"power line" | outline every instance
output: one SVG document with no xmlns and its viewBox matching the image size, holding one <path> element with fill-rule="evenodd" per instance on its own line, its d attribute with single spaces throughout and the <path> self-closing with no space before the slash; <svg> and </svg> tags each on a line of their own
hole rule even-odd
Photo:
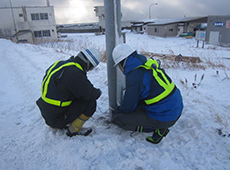
<svg viewBox="0 0 230 170">
<path fill-rule="evenodd" d="M 83 7 L 89 7 L 100 6 L 98 5 L 83 5 L 79 6 L 73 5 L 65 6 L 67 5 L 62 6 L 64 5 L 61 6 L 57 5 L 53 5 L 54 7 L 59 8 L 73 8 L 85 6 Z"/>
</svg>

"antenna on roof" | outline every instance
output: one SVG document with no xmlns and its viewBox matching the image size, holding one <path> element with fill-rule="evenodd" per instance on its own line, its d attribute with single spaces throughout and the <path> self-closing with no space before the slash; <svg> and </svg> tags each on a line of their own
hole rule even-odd
<svg viewBox="0 0 230 170">
<path fill-rule="evenodd" d="M 50 6 L 50 0 L 46 0 L 47 4 L 47 6 Z"/>
</svg>

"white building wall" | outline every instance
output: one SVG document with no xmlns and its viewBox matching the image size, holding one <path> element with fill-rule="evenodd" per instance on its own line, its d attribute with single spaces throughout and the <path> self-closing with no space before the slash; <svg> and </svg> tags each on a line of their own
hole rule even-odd
<svg viewBox="0 0 230 170">
<path fill-rule="evenodd" d="M 94 8 L 95 14 L 98 18 L 99 16 L 99 26 L 103 29 L 105 29 L 105 15 L 104 6 L 95 6 Z"/>
<path fill-rule="evenodd" d="M 149 34 L 147 35 L 150 35 L 162 37 L 169 37 L 176 36 L 178 32 L 178 25 L 176 22 L 176 24 L 160 25 L 148 25 L 147 29 L 148 29 L 147 33 Z"/>
<path fill-rule="evenodd" d="M 41 39 L 56 39 L 57 37 L 56 25 L 54 13 L 54 10 L 52 6 L 46 6 L 42 7 L 14 7 L 12 8 L 13 14 L 13 18 L 12 15 L 11 8 L 0 8 L 0 38 L 3 33 L 7 32 L 11 34 L 12 37 L 15 33 L 15 27 L 17 32 L 28 30 L 31 30 L 33 34 L 35 30 L 36 31 L 49 30 L 51 36 L 49 37 L 37 37 L 33 38 L 35 41 Z M 48 15 L 48 20 L 32 20 L 31 15 L 32 14 L 37 14 L 43 13 L 47 13 Z"/>
</svg>

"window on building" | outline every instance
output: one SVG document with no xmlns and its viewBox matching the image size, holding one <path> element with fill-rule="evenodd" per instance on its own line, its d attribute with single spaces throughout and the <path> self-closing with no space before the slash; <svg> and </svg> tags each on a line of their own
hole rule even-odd
<svg viewBox="0 0 230 170">
<path fill-rule="evenodd" d="M 39 37 L 50 37 L 51 36 L 50 31 L 51 30 L 43 30 L 41 31 L 34 31 L 34 37 L 38 38 Z"/>
<path fill-rule="evenodd" d="M 50 37 L 51 36 L 50 31 L 51 30 L 46 30 L 42 31 L 42 33 L 43 37 Z"/>
<path fill-rule="evenodd" d="M 34 31 L 34 36 L 37 37 L 42 37 L 42 31 Z"/>
<path fill-rule="evenodd" d="M 23 14 L 19 14 L 19 17 L 23 17 Z"/>
<path fill-rule="evenodd" d="M 170 32 L 173 32 L 173 29 L 169 29 Z"/>
<path fill-rule="evenodd" d="M 159 32 L 159 28 L 155 28 L 155 30 L 154 28 L 155 32 Z"/>
<path fill-rule="evenodd" d="M 39 14 L 35 13 L 37 14 L 33 13 L 35 14 L 31 14 L 31 19 L 34 20 L 39 20 Z"/>
<path fill-rule="evenodd" d="M 34 20 L 48 20 L 48 14 L 46 13 L 32 13 L 31 15 L 31 19 Z"/>
<path fill-rule="evenodd" d="M 48 14 L 46 13 L 40 13 L 40 19 L 43 20 L 48 20 Z"/>
</svg>

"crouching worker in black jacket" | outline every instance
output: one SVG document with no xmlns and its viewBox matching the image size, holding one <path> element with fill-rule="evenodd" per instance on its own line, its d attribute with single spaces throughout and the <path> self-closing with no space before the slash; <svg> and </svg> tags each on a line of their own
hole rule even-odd
<svg viewBox="0 0 230 170">
<path fill-rule="evenodd" d="M 82 128 L 83 124 L 93 115 L 96 110 L 96 100 L 101 96 L 101 90 L 94 88 L 90 81 L 87 79 L 86 72 L 92 69 L 98 65 L 101 59 L 101 55 L 99 51 L 93 48 L 89 48 L 81 51 L 77 56 L 64 61 L 57 61 L 47 69 L 43 80 L 41 89 L 42 93 L 41 97 L 36 102 L 47 125 L 53 128 L 63 129 L 69 127 L 66 134 L 71 137 L 77 135 L 82 135 L 86 136 L 93 131 L 91 128 Z"/>
</svg>

